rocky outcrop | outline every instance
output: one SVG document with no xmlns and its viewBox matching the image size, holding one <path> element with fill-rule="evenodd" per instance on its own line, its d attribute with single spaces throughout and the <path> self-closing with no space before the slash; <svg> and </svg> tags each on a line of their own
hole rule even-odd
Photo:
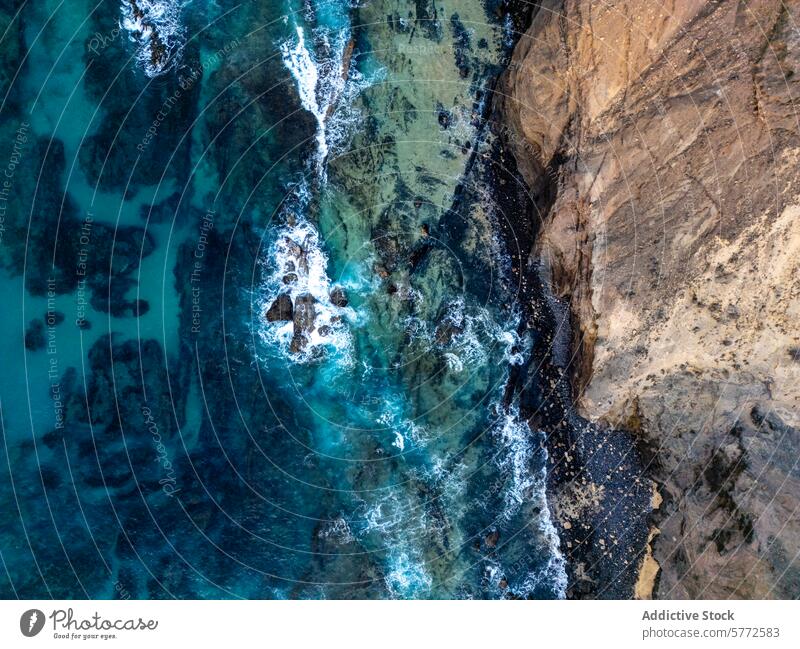
<svg viewBox="0 0 800 649">
<path fill-rule="evenodd" d="M 348 306 L 349 300 L 347 294 L 343 288 L 336 286 L 330 293 L 330 300 L 333 305 L 340 308 L 344 308 Z"/>
<path fill-rule="evenodd" d="M 315 305 L 317 300 L 310 294 L 304 294 L 297 297 L 295 301 L 293 314 L 294 334 L 290 346 L 290 350 L 294 353 L 299 352 L 304 350 L 315 327 L 316 310 Z"/>
<path fill-rule="evenodd" d="M 266 313 L 266 318 L 268 322 L 288 321 L 293 321 L 293 306 L 290 295 L 282 293 L 275 299 L 269 308 Z"/>
<path fill-rule="evenodd" d="M 556 294 L 570 305 L 573 330 L 575 400 L 580 414 L 603 425 L 634 433 L 657 489 L 650 539 L 642 551 L 643 575 L 635 595 L 665 598 L 790 597 L 800 596 L 800 517 L 796 516 L 800 498 L 800 409 L 800 226 L 800 115 L 797 104 L 800 55 L 800 2 L 771 0 L 745 4 L 696 0 L 668 3 L 649 0 L 547 0 L 540 5 L 501 83 L 499 107 L 505 121 L 504 139 L 541 210 L 534 258 L 544 268 Z"/>
</svg>

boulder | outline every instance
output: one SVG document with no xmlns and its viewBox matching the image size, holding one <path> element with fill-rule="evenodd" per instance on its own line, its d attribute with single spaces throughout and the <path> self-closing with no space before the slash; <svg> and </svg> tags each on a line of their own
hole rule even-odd
<svg viewBox="0 0 800 649">
<path fill-rule="evenodd" d="M 343 288 L 337 286 L 331 291 L 330 295 L 330 299 L 332 304 L 337 307 L 343 308 L 348 306 L 349 302 L 348 298 Z"/>
<path fill-rule="evenodd" d="M 291 321 L 293 318 L 293 308 L 291 299 L 289 295 L 285 293 L 281 293 L 274 301 L 267 311 L 266 316 L 268 322 L 285 321 Z"/>
<path fill-rule="evenodd" d="M 294 326 L 294 335 L 289 350 L 295 353 L 303 350 L 307 344 L 308 340 L 308 335 L 315 330 L 315 324 L 316 310 L 315 308 L 316 300 L 311 294 L 304 294 L 296 298 L 294 308 L 293 318 Z"/>
<path fill-rule="evenodd" d="M 439 324 L 440 325 L 436 328 L 435 337 L 435 342 L 439 345 L 446 345 L 450 343 L 454 337 L 464 332 L 463 329 L 451 322 L 446 321 Z"/>
</svg>

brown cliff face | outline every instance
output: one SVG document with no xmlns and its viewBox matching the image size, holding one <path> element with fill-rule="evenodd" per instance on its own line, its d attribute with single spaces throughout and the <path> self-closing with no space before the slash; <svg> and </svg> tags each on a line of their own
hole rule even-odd
<svg viewBox="0 0 800 649">
<path fill-rule="evenodd" d="M 664 500 L 653 514 L 653 557 L 660 567 L 652 596 L 664 598 L 800 597 L 800 104 L 800 2 L 775 0 L 748 3 L 683 0 L 679 2 L 553 0 L 543 2 L 518 46 L 501 87 L 508 142 L 528 183 L 535 192 L 548 185 L 556 200 L 542 220 L 536 253 L 546 263 L 555 293 L 569 301 L 574 321 L 574 344 L 580 358 L 574 379 L 579 410 L 587 418 L 634 432 L 652 460 L 647 468 Z M 649 559 L 644 570 L 652 577 L 655 567 Z"/>
</svg>

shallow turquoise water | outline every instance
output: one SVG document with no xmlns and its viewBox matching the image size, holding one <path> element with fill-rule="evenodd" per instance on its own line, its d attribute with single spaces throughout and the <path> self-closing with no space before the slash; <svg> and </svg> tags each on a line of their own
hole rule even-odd
<svg viewBox="0 0 800 649">
<path fill-rule="evenodd" d="M 533 343 L 519 331 L 515 292 L 492 193 L 480 171 L 492 148 L 485 122 L 488 83 L 499 73 L 514 38 L 508 18 L 490 2 L 254 2 L 231 6 L 195 0 L 181 5 L 139 1 L 139 15 L 129 5 L 48 2 L 4 15 L 4 54 L 20 71 L 4 82 L 3 137 L 10 147 L 21 124 L 28 124 L 3 223 L 2 356 L 11 370 L 0 375 L 3 432 L 2 507 L 0 593 L 28 597 L 561 597 L 565 586 L 564 568 L 545 498 L 543 435 L 519 418 L 517 405 L 504 396 L 510 368 L 525 361 Z M 266 314 L 281 293 L 314 318 L 269 322 Z"/>
</svg>

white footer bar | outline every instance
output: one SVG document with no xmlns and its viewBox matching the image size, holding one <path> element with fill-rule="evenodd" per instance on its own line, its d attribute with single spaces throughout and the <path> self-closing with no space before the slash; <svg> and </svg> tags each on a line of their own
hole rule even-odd
<svg viewBox="0 0 800 649">
<path fill-rule="evenodd" d="M 235 649 L 251 647 L 388 648 L 531 648 L 664 647 L 800 647 L 800 603 L 787 601 L 727 602 L 518 602 L 452 602 L 228 601 L 0 601 L 0 647 L 89 646 L 99 643 L 113 647 L 164 647 L 221 646 Z"/>
</svg>

